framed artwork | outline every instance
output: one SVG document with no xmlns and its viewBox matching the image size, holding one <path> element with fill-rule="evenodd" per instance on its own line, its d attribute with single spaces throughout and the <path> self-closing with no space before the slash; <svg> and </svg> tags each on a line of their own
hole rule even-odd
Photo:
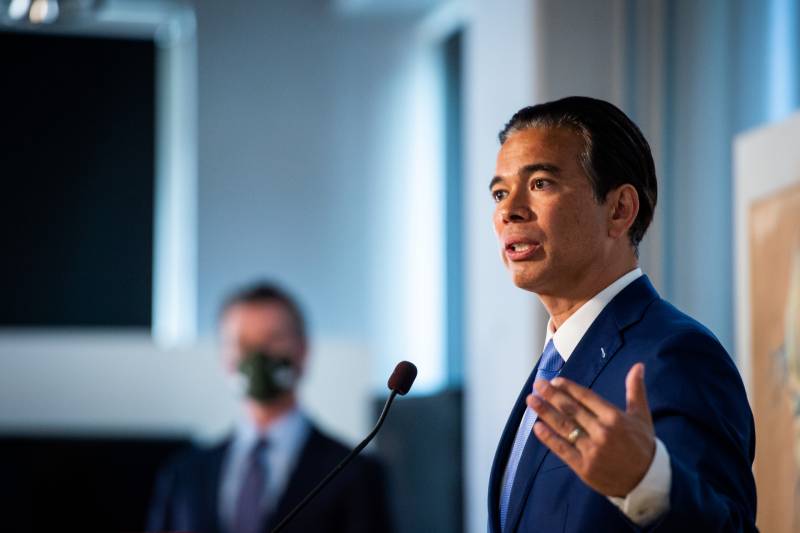
<svg viewBox="0 0 800 533">
<path fill-rule="evenodd" d="M 756 474 L 759 491 L 759 506 L 781 504 L 781 518 L 775 517 L 770 520 L 780 521 L 778 530 L 800 531 L 800 480 L 797 475 L 800 470 L 800 184 L 753 203 L 750 212 L 750 241 L 752 328 L 752 400 L 756 423 L 757 444 Z"/>
<path fill-rule="evenodd" d="M 800 531 L 800 153 L 797 149 L 797 141 L 800 137 L 800 113 L 785 121 L 741 135 L 736 140 L 734 152 L 735 194 L 736 302 L 737 333 L 736 358 L 746 384 L 756 426 L 756 454 L 754 470 L 758 494 L 757 524 L 760 530 L 771 533 L 789 533 Z"/>
</svg>

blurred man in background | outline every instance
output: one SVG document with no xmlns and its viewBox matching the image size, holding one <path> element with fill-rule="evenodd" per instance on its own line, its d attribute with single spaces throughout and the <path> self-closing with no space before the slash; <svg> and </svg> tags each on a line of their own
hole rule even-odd
<svg viewBox="0 0 800 533">
<path fill-rule="evenodd" d="M 238 382 L 242 397 L 242 416 L 232 436 L 213 448 L 192 450 L 171 463 L 159 475 L 148 523 L 148 530 L 189 530 L 200 533 L 257 533 L 270 531 L 349 451 L 345 446 L 320 432 L 298 407 L 297 388 L 306 366 L 308 350 L 304 319 L 296 302 L 285 292 L 272 284 L 256 284 L 235 293 L 223 305 L 220 316 L 224 364 L 232 379 Z M 361 532 L 390 531 L 383 470 L 373 458 L 359 457 L 321 492 L 286 528 L 286 532 Z"/>
</svg>

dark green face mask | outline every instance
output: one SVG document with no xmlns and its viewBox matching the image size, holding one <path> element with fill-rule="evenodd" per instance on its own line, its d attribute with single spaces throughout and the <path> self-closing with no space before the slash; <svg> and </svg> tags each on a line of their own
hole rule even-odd
<svg viewBox="0 0 800 533">
<path fill-rule="evenodd" d="M 248 353 L 238 365 L 239 372 L 245 376 L 247 385 L 246 390 L 247 396 L 261 403 L 269 403 L 293 388 L 296 381 L 296 373 L 290 358 L 272 356 L 259 351 Z"/>
</svg>

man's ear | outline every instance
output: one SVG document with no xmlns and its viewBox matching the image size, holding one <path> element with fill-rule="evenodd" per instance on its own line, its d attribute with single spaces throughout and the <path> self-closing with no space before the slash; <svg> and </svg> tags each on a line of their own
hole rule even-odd
<svg viewBox="0 0 800 533">
<path fill-rule="evenodd" d="M 639 198 L 638 193 L 633 185 L 629 184 L 624 184 L 619 187 L 610 191 L 606 197 L 606 201 L 609 208 L 608 215 L 608 235 L 613 238 L 619 238 L 628 234 L 628 231 L 636 219 L 639 209 Z"/>
</svg>

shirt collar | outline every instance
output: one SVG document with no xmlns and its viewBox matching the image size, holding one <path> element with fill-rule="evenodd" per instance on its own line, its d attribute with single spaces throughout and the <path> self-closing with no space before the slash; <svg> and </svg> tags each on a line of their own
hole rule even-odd
<svg viewBox="0 0 800 533">
<path fill-rule="evenodd" d="M 586 332 L 608 303 L 620 292 L 631 283 L 642 276 L 642 269 L 637 267 L 619 278 L 584 304 L 565 321 L 558 330 L 554 330 L 552 316 L 548 322 L 546 331 L 545 346 L 552 338 L 555 348 L 566 362 Z"/>
<path fill-rule="evenodd" d="M 261 431 L 247 418 L 243 418 L 237 426 L 235 434 L 236 446 L 250 449 L 259 437 L 268 440 L 270 450 L 291 450 L 299 447 L 306 434 L 309 424 L 307 419 L 299 409 L 295 408 L 282 416 L 267 428 Z"/>
</svg>

